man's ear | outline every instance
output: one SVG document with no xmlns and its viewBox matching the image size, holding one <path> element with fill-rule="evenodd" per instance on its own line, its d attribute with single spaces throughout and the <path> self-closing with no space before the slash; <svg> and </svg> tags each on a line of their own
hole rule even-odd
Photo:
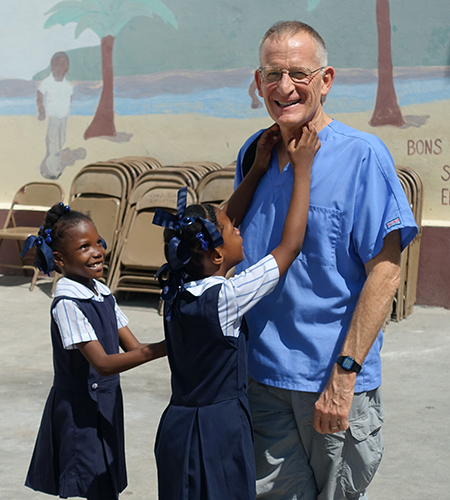
<svg viewBox="0 0 450 500">
<path fill-rule="evenodd" d="M 324 69 L 324 72 L 322 78 L 322 87 L 321 94 L 324 99 L 329 92 L 332 86 L 334 79 L 335 75 L 335 71 L 333 67 L 329 66 Z"/>
<path fill-rule="evenodd" d="M 258 91 L 259 96 L 263 98 L 263 96 L 261 86 L 261 75 L 259 71 L 260 70 L 256 70 L 254 76 L 255 81 Z"/>
</svg>

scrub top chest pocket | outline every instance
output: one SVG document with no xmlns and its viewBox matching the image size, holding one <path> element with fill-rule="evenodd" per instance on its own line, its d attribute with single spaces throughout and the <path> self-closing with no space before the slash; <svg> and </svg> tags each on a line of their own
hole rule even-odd
<svg viewBox="0 0 450 500">
<path fill-rule="evenodd" d="M 298 259 L 308 264 L 318 265 L 322 267 L 334 267 L 336 264 L 336 247 L 341 228 L 341 223 L 342 213 L 338 210 L 322 206 L 310 205 L 309 210 L 307 227 L 304 241 L 301 253 L 299 254 Z"/>
</svg>

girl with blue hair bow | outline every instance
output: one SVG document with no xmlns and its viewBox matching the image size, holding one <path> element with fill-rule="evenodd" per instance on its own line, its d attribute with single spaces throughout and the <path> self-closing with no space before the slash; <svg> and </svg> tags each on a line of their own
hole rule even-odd
<svg viewBox="0 0 450 500">
<path fill-rule="evenodd" d="M 243 317 L 262 297 L 270 293 L 301 250 L 307 222 L 311 166 L 320 145 L 314 125 L 306 125 L 297 137 L 290 139 L 288 149 L 294 176 L 292 196 L 280 244 L 266 257 L 239 275 L 225 279 L 230 270 L 245 258 L 242 241 L 238 228 L 260 179 L 267 171 L 272 150 L 279 138 L 279 127 L 275 125 L 264 132 L 258 144 L 254 164 L 223 211 L 210 205 L 192 205 L 186 208 L 186 187 L 179 191 L 177 216 L 157 209 L 153 223 L 164 227 L 165 251 L 167 262 L 157 273 L 163 290 L 166 347 L 172 374 L 172 398 L 161 419 L 156 440 L 155 449 L 158 470 L 159 500 L 250 500 L 255 498 L 255 470 L 251 420 L 246 391 L 247 376 L 246 363 L 247 332 Z"/>
<path fill-rule="evenodd" d="M 123 404 L 119 373 L 166 354 L 164 341 L 154 344 L 141 344 L 127 327 L 128 320 L 105 285 L 98 281 L 102 276 L 106 245 L 89 217 L 58 203 L 47 212 L 45 222 L 38 235 L 29 237 L 22 251 L 23 257 L 30 248 L 35 247 L 35 266 L 49 274 L 55 269 L 64 274 L 56 286 L 51 307 L 51 336 L 53 349 L 54 381 L 47 400 L 25 485 L 35 490 L 62 497 L 82 497 L 91 500 L 115 500 L 127 484 L 124 443 Z M 119 352 L 119 345 L 124 352 Z"/>
</svg>

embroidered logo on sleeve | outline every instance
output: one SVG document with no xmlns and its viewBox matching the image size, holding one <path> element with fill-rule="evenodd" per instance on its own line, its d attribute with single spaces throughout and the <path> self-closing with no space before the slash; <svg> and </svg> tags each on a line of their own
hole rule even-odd
<svg viewBox="0 0 450 500">
<path fill-rule="evenodd" d="M 389 229 L 400 224 L 401 222 L 399 217 L 396 218 L 386 223 L 387 230 L 388 229 Z"/>
</svg>

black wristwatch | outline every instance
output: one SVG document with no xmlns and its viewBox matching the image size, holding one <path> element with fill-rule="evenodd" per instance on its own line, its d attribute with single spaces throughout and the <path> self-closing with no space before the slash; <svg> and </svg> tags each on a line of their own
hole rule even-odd
<svg viewBox="0 0 450 500">
<path fill-rule="evenodd" d="M 337 362 L 345 371 L 359 373 L 361 370 L 361 365 L 356 362 L 355 359 L 349 356 L 342 356 L 342 355 L 338 357 Z"/>
</svg>

